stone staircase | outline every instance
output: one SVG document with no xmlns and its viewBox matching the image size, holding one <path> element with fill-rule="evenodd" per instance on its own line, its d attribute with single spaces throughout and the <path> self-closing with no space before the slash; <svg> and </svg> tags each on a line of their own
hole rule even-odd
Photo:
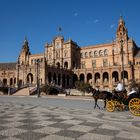
<svg viewBox="0 0 140 140">
<path fill-rule="evenodd" d="M 29 96 L 29 87 L 25 88 L 19 90 L 12 95 L 14 96 Z"/>
</svg>

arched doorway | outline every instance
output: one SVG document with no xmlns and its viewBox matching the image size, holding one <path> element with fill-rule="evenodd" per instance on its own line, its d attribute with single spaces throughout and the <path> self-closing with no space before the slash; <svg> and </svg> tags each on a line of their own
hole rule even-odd
<svg viewBox="0 0 140 140">
<path fill-rule="evenodd" d="M 33 82 L 33 74 L 31 73 L 30 72 L 27 76 L 27 82 L 28 84 L 32 84 Z"/>
<path fill-rule="evenodd" d="M 69 75 L 67 75 L 67 86 L 69 86 Z"/>
<path fill-rule="evenodd" d="M 89 73 L 87 75 L 87 82 L 91 84 L 92 84 L 92 75 L 93 74 Z"/>
<path fill-rule="evenodd" d="M 50 85 L 51 81 L 51 77 L 52 79 L 51 72 L 49 72 L 48 75 L 48 82 Z"/>
<path fill-rule="evenodd" d="M 7 86 L 7 79 L 3 79 L 3 86 Z"/>
<path fill-rule="evenodd" d="M 58 61 L 56 64 L 57 68 L 60 68 L 60 63 Z"/>
<path fill-rule="evenodd" d="M 128 72 L 126 71 L 124 71 L 124 81 L 127 82 L 128 80 Z M 121 73 L 121 78 L 123 81 L 123 70 Z"/>
<path fill-rule="evenodd" d="M 53 79 L 53 83 L 56 84 L 57 84 L 56 78 L 56 74 L 54 72 Z"/>
<path fill-rule="evenodd" d="M 99 73 L 95 73 L 95 83 L 97 88 L 101 87 L 100 86 L 100 74 Z"/>
<path fill-rule="evenodd" d="M 75 85 L 75 82 L 78 81 L 78 78 L 76 74 L 73 74 L 73 85 Z"/>
<path fill-rule="evenodd" d="M 14 78 L 14 84 L 16 84 L 16 78 Z"/>
<path fill-rule="evenodd" d="M 13 84 L 13 78 L 10 78 L 10 86 L 14 85 Z"/>
<path fill-rule="evenodd" d="M 80 81 L 83 81 L 84 83 L 85 78 L 84 74 L 80 74 Z"/>
<path fill-rule="evenodd" d="M 22 86 L 22 80 L 19 80 L 18 87 L 21 88 Z"/>
<path fill-rule="evenodd" d="M 95 73 L 95 83 L 100 82 L 100 74 L 99 73 Z"/>
<path fill-rule="evenodd" d="M 65 87 L 65 75 L 63 75 L 62 78 L 62 87 L 66 88 Z"/>
<path fill-rule="evenodd" d="M 109 81 L 109 74 L 106 72 L 104 72 L 103 75 L 103 82 L 106 83 Z"/>
<path fill-rule="evenodd" d="M 64 64 L 64 68 L 68 68 L 68 62 L 65 62 Z"/>
<path fill-rule="evenodd" d="M 58 73 L 58 85 L 60 85 L 61 77 L 60 73 L 59 75 Z"/>
<path fill-rule="evenodd" d="M 115 70 L 112 74 L 112 82 L 115 83 L 120 80 L 119 79 L 119 78 L 117 70 L 116 72 Z"/>
</svg>

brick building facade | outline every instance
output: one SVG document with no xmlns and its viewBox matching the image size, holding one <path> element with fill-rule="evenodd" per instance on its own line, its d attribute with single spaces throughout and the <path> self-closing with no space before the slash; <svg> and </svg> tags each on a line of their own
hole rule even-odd
<svg viewBox="0 0 140 140">
<path fill-rule="evenodd" d="M 116 33 L 116 38 L 111 43 L 95 45 L 90 46 L 80 47 L 74 41 L 70 40 L 65 41 L 62 36 L 58 36 L 53 39 L 52 43 L 45 45 L 45 51 L 41 54 L 31 54 L 30 52 L 29 45 L 27 39 L 25 39 L 23 44 L 22 49 L 19 55 L 17 63 L 0 63 L 0 80 L 2 85 L 15 86 L 19 85 L 20 86 L 28 84 L 36 84 L 38 77 L 40 84 L 54 83 L 55 84 L 66 88 L 74 86 L 74 82 L 78 80 L 84 81 L 90 83 L 94 87 L 98 87 L 101 89 L 112 89 L 115 87 L 118 80 L 123 81 L 126 87 L 128 86 L 128 80 L 134 79 L 140 82 L 140 50 L 135 43 L 133 39 L 129 38 L 128 33 L 124 20 L 120 17 Z"/>
</svg>

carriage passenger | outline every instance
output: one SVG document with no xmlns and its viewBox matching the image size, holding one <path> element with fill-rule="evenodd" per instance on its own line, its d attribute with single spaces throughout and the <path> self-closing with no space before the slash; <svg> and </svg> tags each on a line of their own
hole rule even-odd
<svg viewBox="0 0 140 140">
<path fill-rule="evenodd" d="M 116 92 L 120 92 L 124 91 L 124 86 L 119 80 L 117 86 L 115 89 Z"/>
<path fill-rule="evenodd" d="M 129 92 L 128 92 L 127 96 L 130 98 L 132 98 L 136 96 L 137 92 L 138 91 L 134 88 L 131 88 L 133 89 Z"/>
</svg>

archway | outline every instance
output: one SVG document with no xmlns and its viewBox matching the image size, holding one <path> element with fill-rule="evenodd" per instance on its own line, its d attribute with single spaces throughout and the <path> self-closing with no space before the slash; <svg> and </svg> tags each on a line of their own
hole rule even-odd
<svg viewBox="0 0 140 140">
<path fill-rule="evenodd" d="M 56 64 L 57 68 L 60 68 L 60 63 L 58 61 Z"/>
<path fill-rule="evenodd" d="M 95 83 L 97 88 L 101 87 L 100 86 L 100 74 L 99 73 L 95 73 Z"/>
<path fill-rule="evenodd" d="M 89 73 L 87 75 L 87 81 L 88 83 L 92 83 L 92 75 L 93 74 Z"/>
<path fill-rule="evenodd" d="M 84 74 L 80 74 L 80 81 L 83 81 L 84 83 L 85 78 Z"/>
<path fill-rule="evenodd" d="M 53 83 L 56 84 L 57 84 L 56 78 L 56 74 L 54 72 L 53 79 Z"/>
<path fill-rule="evenodd" d="M 3 86 L 7 86 L 7 79 L 3 79 Z"/>
<path fill-rule="evenodd" d="M 115 70 L 112 74 L 112 79 L 113 83 L 117 82 L 119 79 L 118 72 L 116 71 Z"/>
<path fill-rule="evenodd" d="M 106 83 L 109 81 L 109 74 L 106 72 L 104 72 L 103 75 L 103 82 Z"/>
<path fill-rule="evenodd" d="M 48 75 L 48 82 L 50 85 L 51 81 L 51 77 L 52 79 L 51 72 L 49 72 Z"/>
<path fill-rule="evenodd" d="M 73 85 L 75 85 L 75 82 L 78 81 L 78 78 L 76 74 L 73 74 Z"/>
<path fill-rule="evenodd" d="M 124 71 L 124 81 L 127 82 L 128 80 L 128 72 L 126 71 Z M 121 79 L 123 79 L 123 70 L 121 73 Z"/>
<path fill-rule="evenodd" d="M 68 62 L 65 62 L 64 64 L 64 68 L 68 68 Z"/>
<path fill-rule="evenodd" d="M 67 75 L 67 86 L 69 86 L 69 75 Z"/>
<path fill-rule="evenodd" d="M 62 87 L 66 88 L 65 87 L 65 75 L 63 75 L 62 78 Z"/>
<path fill-rule="evenodd" d="M 22 79 L 21 81 L 20 79 L 18 85 L 20 89 L 22 86 Z"/>
<path fill-rule="evenodd" d="M 10 86 L 14 85 L 13 84 L 13 78 L 10 78 Z"/>
<path fill-rule="evenodd" d="M 95 73 L 95 83 L 100 81 L 100 74 L 99 73 Z"/>
<path fill-rule="evenodd" d="M 58 85 L 60 85 L 61 77 L 60 73 L 59 75 L 58 73 Z"/>
<path fill-rule="evenodd" d="M 16 84 L 16 78 L 14 78 L 14 84 Z"/>
<path fill-rule="evenodd" d="M 27 76 L 27 82 L 28 84 L 32 84 L 33 82 L 33 74 L 31 73 L 30 72 Z"/>
</svg>

